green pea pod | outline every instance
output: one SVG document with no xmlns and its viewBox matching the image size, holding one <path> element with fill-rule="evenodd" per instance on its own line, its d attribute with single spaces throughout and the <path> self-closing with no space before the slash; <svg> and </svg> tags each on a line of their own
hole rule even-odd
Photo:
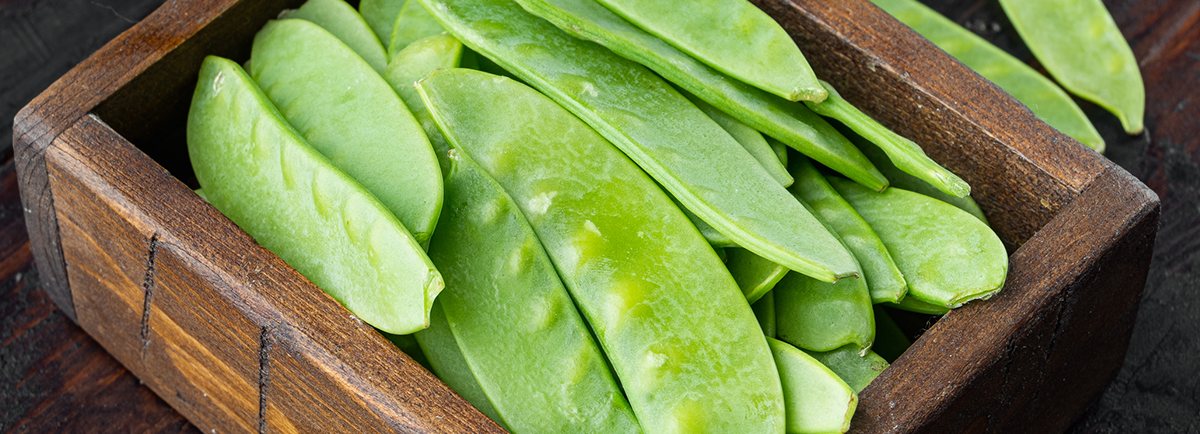
<svg viewBox="0 0 1200 434">
<path fill-rule="evenodd" d="M 876 321 L 876 340 L 871 350 L 876 353 L 890 363 L 895 361 L 899 357 L 911 346 L 911 342 L 906 334 L 902 331 L 894 320 L 890 317 L 882 306 L 876 305 L 874 308 L 874 314 Z"/>
<path fill-rule="evenodd" d="M 680 89 L 680 93 L 686 97 L 727 132 L 762 165 L 765 170 L 785 187 L 790 186 L 793 182 L 784 165 L 780 163 L 774 151 L 759 132 L 685 91 Z"/>
<path fill-rule="evenodd" d="M 972 300 L 990 297 L 1000 290 L 1006 278 L 1008 259 L 1006 250 L 996 234 L 986 225 L 957 208 L 927 196 L 896 188 L 889 189 L 883 193 L 875 193 L 844 179 L 830 178 L 829 182 L 878 234 L 908 283 L 910 297 L 917 297 L 922 301 L 950 308 L 954 308 Z"/>
<path fill-rule="evenodd" d="M 1132 135 L 1142 133 L 1145 104 L 1145 91 L 1137 60 L 1117 25 L 1100 0 L 1000 0 L 1000 4 L 1029 49 L 1051 75 L 1067 90 L 1106 109 L 1116 115 L 1127 133 Z"/>
<path fill-rule="evenodd" d="M 843 433 L 849 430 L 851 419 L 857 406 L 858 398 L 854 391 L 830 369 L 808 354 L 780 340 L 766 338 L 775 359 L 784 392 L 784 397 L 787 407 L 786 433 Z"/>
<path fill-rule="evenodd" d="M 284 19 L 290 18 L 307 20 L 316 24 L 328 31 L 352 49 L 376 71 L 383 71 L 388 59 L 383 46 L 361 15 L 343 0 L 308 0 L 301 8 L 289 11 L 279 18 Z"/>
<path fill-rule="evenodd" d="M 1065 91 L 1031 67 L 972 32 L 962 27 L 928 7 L 914 0 L 872 0 L 876 5 L 916 31 L 965 65 L 991 81 L 1028 107 L 1036 116 L 1057 129 L 1099 152 L 1103 152 L 1105 147 L 1104 141 L 1084 113 Z"/>
<path fill-rule="evenodd" d="M 751 305 L 753 311 L 765 336 L 772 338 L 776 338 L 776 320 L 774 302 L 774 294 L 769 291 Z"/>
<path fill-rule="evenodd" d="M 439 34 L 445 31 L 442 27 L 426 10 L 418 0 L 407 0 L 399 12 L 393 27 L 393 31 L 389 39 L 387 50 L 390 59 L 410 44 L 421 39 Z"/>
<path fill-rule="evenodd" d="M 446 178 L 446 213 L 430 245 L 429 256 L 443 273 L 447 288 L 438 299 L 468 365 L 502 420 L 514 432 L 590 432 L 603 433 L 640 432 L 639 424 L 612 376 L 601 353 L 533 231 L 512 200 L 497 183 L 486 175 L 470 158 L 457 151 L 449 151 L 453 166 Z"/>
<path fill-rule="evenodd" d="M 773 290 L 776 310 L 776 328 L 778 338 L 805 350 L 820 351 L 829 351 L 851 343 L 864 352 L 873 344 L 875 329 L 871 300 L 864 279 L 843 279 L 835 283 L 822 282 L 797 273 L 789 273 L 775 285 Z"/>
<path fill-rule="evenodd" d="M 788 271 L 785 267 L 770 261 L 741 248 L 730 248 L 727 252 L 729 259 L 725 265 L 745 295 L 749 303 L 754 303 L 759 300 L 779 282 Z"/>
<path fill-rule="evenodd" d="M 516 0 L 525 8 L 554 24 L 564 31 L 581 39 L 598 42 L 617 54 L 646 66 L 672 82 L 744 123 L 872 189 L 883 190 L 889 183 L 856 148 L 831 125 L 802 104 L 797 104 L 766 92 L 725 75 L 694 59 L 689 55 L 636 27 L 592 0 Z"/>
<path fill-rule="evenodd" d="M 450 170 L 450 162 L 447 156 L 449 147 L 420 97 L 414 85 L 418 81 L 436 69 L 458 67 L 464 55 L 464 46 L 452 36 L 443 33 L 425 38 L 414 42 L 394 56 L 382 76 L 403 101 L 425 132 L 438 159 L 443 174 Z"/>
<path fill-rule="evenodd" d="M 463 355 L 451 328 L 446 318 L 440 300 L 433 305 L 430 316 L 430 324 L 428 328 L 413 335 L 435 374 L 452 389 L 490 419 L 503 426 L 504 422 L 483 390 Z"/>
<path fill-rule="evenodd" d="M 308 142 L 338 167 L 360 183 L 394 213 L 420 243 L 427 242 L 436 224 L 442 204 L 442 181 L 441 172 L 428 139 L 418 123 L 389 85 L 353 51 L 331 34 L 315 24 L 302 20 L 280 20 L 270 22 L 254 37 L 250 73 L 275 105 Z"/>
<path fill-rule="evenodd" d="M 776 140 L 768 142 L 777 156 L 780 162 L 787 168 L 788 162 L 788 158 L 787 147 L 783 144 Z"/>
<path fill-rule="evenodd" d="M 949 312 L 950 308 L 945 306 L 931 303 L 920 299 L 917 295 L 912 295 L 901 300 L 895 303 L 886 303 L 884 304 L 902 310 L 931 315 L 943 315 Z"/>
<path fill-rule="evenodd" d="M 840 378 L 856 393 L 860 393 L 889 366 L 888 361 L 873 351 L 867 351 L 865 356 L 859 354 L 860 350 L 851 344 L 828 352 L 816 352 L 806 351 L 806 353 L 828 368 Z"/>
<path fill-rule="evenodd" d="M 187 123 L 187 145 L 194 173 L 209 202 L 253 237 L 369 325 L 391 333 L 405 334 L 427 327 L 430 305 L 443 287 L 442 278 L 417 243 L 395 216 L 356 182 L 307 145 L 237 63 L 209 55 L 202 64 Z"/>
<path fill-rule="evenodd" d="M 363 19 L 371 28 L 379 40 L 384 44 L 389 41 L 393 30 L 392 26 L 395 22 L 398 15 L 406 0 L 362 0 L 359 4 L 359 12 Z"/>
<path fill-rule="evenodd" d="M 792 269 L 828 282 L 856 273 L 852 256 L 724 130 L 654 73 L 595 44 L 576 39 L 506 0 L 422 0 L 434 16 L 460 41 L 514 73 L 579 117 L 619 148 L 693 213 L 746 249 Z"/>
<path fill-rule="evenodd" d="M 763 334 L 747 302 L 710 247 L 664 193 L 635 164 L 575 116 L 545 96 L 513 80 L 467 69 L 437 70 L 418 83 L 418 89 L 450 145 L 468 155 L 501 184 L 528 219 L 571 295 L 601 344 L 644 431 L 656 433 L 693 432 L 779 432 L 784 422 L 782 391 Z M 498 14 L 496 23 L 512 22 Z M 445 8 L 457 10 L 460 4 L 449 4 Z"/>
<path fill-rule="evenodd" d="M 893 165 L 899 169 L 926 182 L 942 191 L 955 197 L 963 197 L 970 194 L 970 186 L 959 177 L 928 157 L 917 144 L 891 131 L 843 99 L 833 86 L 821 80 L 821 82 L 829 92 L 829 98 L 820 103 L 804 102 L 808 107 L 820 115 L 836 119 L 863 137 L 869 140 L 886 153 Z"/>
<path fill-rule="evenodd" d="M 829 224 L 844 242 L 862 266 L 863 273 L 873 303 L 895 302 L 904 298 L 907 291 L 907 284 L 903 275 L 897 267 L 884 244 L 876 233 L 848 202 L 839 195 L 807 158 L 799 156 L 792 160 L 790 169 L 796 182 L 789 190 L 794 195 L 812 208 L 819 219 Z"/>
</svg>

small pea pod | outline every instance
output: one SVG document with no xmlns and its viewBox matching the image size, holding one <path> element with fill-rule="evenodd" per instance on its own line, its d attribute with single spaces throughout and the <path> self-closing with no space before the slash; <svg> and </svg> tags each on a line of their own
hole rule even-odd
<svg viewBox="0 0 1200 434">
<path fill-rule="evenodd" d="M 857 406 L 858 398 L 855 392 L 834 372 L 811 356 L 787 343 L 771 338 L 766 338 L 774 356 L 784 391 L 784 397 L 787 407 L 787 433 L 843 433 L 849 430 L 851 419 Z"/>
<path fill-rule="evenodd" d="M 970 194 L 970 186 L 959 177 L 928 157 L 917 144 L 893 132 L 849 103 L 828 83 L 820 81 L 829 92 L 829 96 L 823 103 L 804 102 L 808 107 L 820 115 L 836 119 L 863 137 L 869 140 L 886 153 L 889 159 L 895 167 L 930 184 L 942 191 L 955 197 L 962 197 Z"/>
<path fill-rule="evenodd" d="M 851 344 L 828 352 L 817 352 L 805 351 L 811 356 L 836 374 L 856 393 L 860 393 L 889 366 L 888 362 L 874 351 L 867 351 L 865 355 L 860 355 L 860 350 Z"/>
<path fill-rule="evenodd" d="M 407 0 L 399 12 L 393 27 L 393 31 L 388 40 L 387 51 L 390 59 L 410 44 L 421 39 L 439 34 L 445 31 L 442 27 L 426 10 L 418 0 Z"/>
<path fill-rule="evenodd" d="M 769 291 L 758 300 L 751 305 L 754 313 L 759 322 L 765 336 L 772 338 L 776 338 L 776 320 L 773 294 Z"/>
<path fill-rule="evenodd" d="M 741 248 L 729 248 L 727 251 L 728 259 L 726 266 L 746 297 L 748 302 L 753 303 L 759 300 L 781 280 L 788 271 L 785 267 L 770 261 Z"/>
<path fill-rule="evenodd" d="M 358 10 L 364 20 L 371 28 L 381 43 L 385 45 L 390 39 L 395 21 L 406 0 L 361 0 Z"/>
<path fill-rule="evenodd" d="M 1067 93 L 1052 81 L 1021 61 L 982 38 L 915 0 L 871 0 L 878 6 L 984 77 L 991 81 L 1028 107 L 1039 119 L 1099 152 L 1103 152 L 1105 148 L 1104 140 L 1083 112 Z"/>
<path fill-rule="evenodd" d="M 875 305 L 874 310 L 876 322 L 876 339 L 874 344 L 872 350 L 889 362 L 893 362 L 898 358 L 911 346 L 911 342 L 908 337 L 886 311 L 881 305 Z"/>
<path fill-rule="evenodd" d="M 775 152 L 759 132 L 685 91 L 680 92 L 725 130 L 747 150 L 762 166 L 767 172 L 785 187 L 792 185 L 793 179 L 784 166 L 779 160 Z"/>
<path fill-rule="evenodd" d="M 242 69 L 232 61 L 210 56 L 203 61 L 187 121 L 187 148 L 194 171 L 208 201 L 232 221 L 365 322 L 389 333 L 411 333 L 427 326 L 430 307 L 443 286 L 441 277 L 421 248 L 396 217 L 358 183 L 332 165 L 325 157 L 307 145 Z"/>
<path fill-rule="evenodd" d="M 343 0 L 308 0 L 301 8 L 287 12 L 279 18 L 283 19 L 290 18 L 307 20 L 320 26 L 328 31 L 352 49 L 376 71 L 383 71 L 388 59 L 383 46 L 361 15 Z"/>
<path fill-rule="evenodd" d="M 443 174 L 451 168 L 447 153 L 450 149 L 413 84 L 437 69 L 458 67 L 464 55 L 464 47 L 457 39 L 447 34 L 439 34 L 416 41 L 395 55 L 383 73 L 383 77 L 403 101 L 425 132 L 437 157 Z"/>
<path fill-rule="evenodd" d="M 820 351 L 829 351 L 851 343 L 864 352 L 873 344 L 875 329 L 871 300 L 864 279 L 858 278 L 841 279 L 836 283 L 822 282 L 797 273 L 788 273 L 773 289 L 776 312 L 776 328 L 778 338 L 805 350 Z"/>
<path fill-rule="evenodd" d="M 466 361 L 438 300 L 431 310 L 429 328 L 412 334 L 435 374 L 452 389 L 490 419 L 503 426 L 504 422 L 481 387 L 470 367 Z"/>
<path fill-rule="evenodd" d="M 1030 50 L 1052 76 L 1067 90 L 1106 109 L 1116 115 L 1129 135 L 1142 133 L 1145 104 L 1145 90 L 1138 64 L 1129 45 L 1101 0 L 1000 0 L 1001 6 Z"/>
</svg>

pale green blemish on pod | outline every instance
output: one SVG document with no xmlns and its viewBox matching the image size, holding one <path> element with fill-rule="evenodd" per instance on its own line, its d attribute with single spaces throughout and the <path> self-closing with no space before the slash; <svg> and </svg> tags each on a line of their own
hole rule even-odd
<svg viewBox="0 0 1200 434">
<path fill-rule="evenodd" d="M 384 47 L 362 16 L 343 0 L 308 0 L 301 8 L 287 12 L 279 18 L 284 19 L 302 19 L 315 23 L 328 31 L 352 49 L 375 70 L 381 72 L 387 64 L 387 57 Z"/>
<path fill-rule="evenodd" d="M 447 155 L 449 147 L 414 87 L 415 82 L 423 78 L 436 69 L 440 69 L 458 67 L 463 57 L 465 49 L 457 39 L 447 34 L 438 34 L 414 42 L 394 56 L 382 74 L 383 77 L 403 101 L 425 132 L 436 155 L 443 173 L 450 170 L 450 162 Z"/>
<path fill-rule="evenodd" d="M 686 91 L 679 91 L 688 99 L 725 130 L 747 150 L 763 167 L 769 174 L 786 187 L 792 185 L 793 179 L 788 173 L 785 165 L 781 163 L 775 152 L 759 132 L 741 122 Z"/>
<path fill-rule="evenodd" d="M 741 248 L 727 248 L 728 259 L 726 266 L 746 297 L 748 302 L 753 304 L 759 300 L 777 284 L 788 272 L 786 268 L 776 263 L 772 262 Z"/>
<path fill-rule="evenodd" d="M 304 142 L 240 67 L 231 61 L 211 56 L 204 60 L 188 117 L 188 150 L 196 176 L 209 202 L 262 244 L 368 324 L 391 333 L 411 333 L 428 326 L 428 303 L 442 290 L 442 278 L 421 248 L 396 217 L 357 183 Z M 284 180 L 285 164 L 304 176 L 295 176 L 291 184 Z"/>
<path fill-rule="evenodd" d="M 393 25 L 393 31 L 388 39 L 387 50 L 389 60 L 393 58 L 401 51 L 414 42 L 432 36 L 443 33 L 445 31 L 442 27 L 426 10 L 418 0 L 407 0 L 399 12 Z"/>
<path fill-rule="evenodd" d="M 386 44 L 390 39 L 392 32 L 392 27 L 395 22 L 398 15 L 406 0 L 362 0 L 359 4 L 359 12 L 367 24 L 368 24 L 382 44 Z"/>
<path fill-rule="evenodd" d="M 855 392 L 841 379 L 835 373 L 811 356 L 787 343 L 768 337 L 768 342 L 774 357 L 784 392 L 784 398 L 787 408 L 786 433 L 843 433 L 849 430 L 851 419 L 858 403 L 858 398 Z"/>
<path fill-rule="evenodd" d="M 840 378 L 856 393 L 860 393 L 889 366 L 888 362 L 874 351 L 867 351 L 865 356 L 860 354 L 860 350 L 851 344 L 828 352 L 815 352 L 805 351 L 811 356 L 831 370 Z"/>
</svg>

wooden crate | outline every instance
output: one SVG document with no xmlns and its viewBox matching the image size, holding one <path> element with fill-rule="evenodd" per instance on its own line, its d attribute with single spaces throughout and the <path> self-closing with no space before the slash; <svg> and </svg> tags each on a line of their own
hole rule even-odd
<svg viewBox="0 0 1200 434">
<path fill-rule="evenodd" d="M 190 191 L 194 179 L 186 159 L 185 118 L 201 61 L 208 53 L 245 61 L 255 31 L 296 0 L 173 0 L 76 67 L 21 111 L 15 120 L 15 150 L 31 243 L 45 288 L 63 310 L 154 391 L 204 431 L 346 431 L 499 432 L 498 427 Z M 1156 195 L 1122 169 L 1035 118 L 1024 106 L 864 0 L 753 0 L 791 32 L 818 73 L 860 108 L 923 146 L 929 155 L 966 179 L 997 232 L 1012 251 L 1007 287 L 992 300 L 972 303 L 943 317 L 864 392 L 852 426 L 854 432 L 1055 432 L 1064 430 L 1111 381 L 1124 358 L 1149 264 L 1160 209 Z"/>
</svg>

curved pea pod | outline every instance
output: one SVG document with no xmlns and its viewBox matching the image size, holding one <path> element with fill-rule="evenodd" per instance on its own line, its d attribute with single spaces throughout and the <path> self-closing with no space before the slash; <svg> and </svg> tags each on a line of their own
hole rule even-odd
<svg viewBox="0 0 1200 434">
<path fill-rule="evenodd" d="M 878 6 L 984 77 L 991 81 L 1028 107 L 1036 116 L 1057 129 L 1099 152 L 1103 152 L 1105 147 L 1103 139 L 1083 112 L 1067 93 L 1052 81 L 1021 61 L 982 38 L 915 0 L 871 0 Z"/>
<path fill-rule="evenodd" d="M 817 352 L 805 351 L 811 356 L 832 371 L 840 378 L 856 393 L 860 393 L 889 366 L 888 362 L 874 351 L 867 351 L 865 355 L 860 355 L 860 349 L 850 345 L 827 352 Z"/>
<path fill-rule="evenodd" d="M 386 44 L 390 39 L 395 21 L 406 0 L 360 0 L 358 11 L 382 44 Z"/>
<path fill-rule="evenodd" d="M 870 296 L 864 280 L 860 278 L 840 280 L 836 283 L 822 282 L 797 273 L 788 273 L 773 288 L 776 316 L 776 328 L 778 338 L 805 350 L 820 351 L 829 351 L 845 345 L 853 344 L 863 352 L 870 347 L 874 339 L 875 327 Z"/>
<path fill-rule="evenodd" d="M 933 198 L 893 187 L 882 193 L 873 192 L 846 180 L 830 177 L 829 181 L 875 231 L 883 242 L 908 283 L 910 296 L 932 304 L 954 308 L 972 300 L 990 297 L 1000 290 L 1006 278 L 1008 259 L 1006 249 L 990 227 L 957 208 Z"/>
<path fill-rule="evenodd" d="M 465 358 L 446 318 L 439 300 L 431 310 L 429 327 L 412 335 L 438 378 L 490 419 L 503 426 L 504 422 L 481 387 Z"/>
<path fill-rule="evenodd" d="M 793 182 L 791 175 L 787 172 L 786 167 L 779 160 L 775 152 L 759 132 L 741 122 L 686 91 L 679 92 L 687 98 L 727 132 L 736 140 L 757 160 L 768 173 L 785 187 L 790 186 Z"/>
<path fill-rule="evenodd" d="M 298 9 L 290 11 L 282 15 L 280 19 L 302 19 L 315 23 L 331 33 L 353 50 L 376 71 L 383 71 L 387 61 L 387 56 L 383 46 L 362 16 L 343 0 L 308 0 L 303 6 Z"/>
<path fill-rule="evenodd" d="M 753 311 L 765 336 L 772 338 L 776 338 L 776 320 L 773 294 L 769 291 L 751 305 Z"/>
<path fill-rule="evenodd" d="M 851 141 L 856 144 L 892 182 L 891 186 L 919 193 L 952 205 L 967 212 L 986 224 L 988 221 L 982 210 L 970 196 L 960 197 L 955 197 L 945 193 L 922 180 L 900 170 L 893 165 L 885 152 L 873 143 L 853 133 L 846 133 Z"/>
<path fill-rule="evenodd" d="M 393 25 L 393 31 L 388 40 L 387 51 L 390 59 L 410 44 L 418 40 L 445 32 L 442 27 L 426 10 L 418 0 L 407 0 L 399 12 Z"/>
<path fill-rule="evenodd" d="M 442 174 L 450 170 L 450 161 L 447 157 L 449 147 L 413 84 L 436 69 L 457 67 L 464 57 L 464 47 L 455 37 L 442 33 L 413 42 L 394 56 L 382 76 L 401 99 L 425 132 L 439 162 Z"/>
<path fill-rule="evenodd" d="M 446 176 L 446 212 L 430 245 L 429 257 L 443 271 L 446 287 L 438 300 L 468 365 L 505 425 L 513 432 L 585 432 L 606 433 L 641 432 L 638 422 L 611 374 L 602 355 L 531 227 L 510 197 L 468 157 L 453 149 L 448 155 L 454 166 Z"/>
<path fill-rule="evenodd" d="M 726 266 L 745 296 L 748 302 L 753 304 L 761 298 L 775 286 L 784 276 L 788 271 L 785 267 L 770 261 L 741 248 L 729 248 L 727 251 L 728 259 Z"/>
<path fill-rule="evenodd" d="M 829 96 L 823 103 L 804 102 L 808 107 L 820 115 L 836 119 L 857 133 L 862 137 L 869 140 L 886 153 L 888 158 L 895 167 L 930 184 L 940 190 L 955 197 L 963 197 L 970 194 L 970 186 L 959 177 L 928 157 L 917 144 L 891 131 L 849 103 L 827 82 L 820 81 L 829 92 Z"/>
<path fill-rule="evenodd" d="M 711 248 L 667 196 L 634 163 L 575 116 L 545 96 L 513 80 L 467 69 L 438 70 L 417 84 L 423 98 L 451 146 L 470 156 L 507 191 L 530 223 L 567 288 L 602 346 L 644 431 L 655 433 L 696 432 L 778 432 L 784 424 L 782 391 L 763 335 L 747 302 Z"/>
<path fill-rule="evenodd" d="M 851 419 L 858 403 L 858 398 L 855 392 L 831 370 L 811 356 L 785 342 L 771 338 L 767 338 L 778 369 L 787 407 L 787 433 L 843 433 L 849 430 Z"/>
<path fill-rule="evenodd" d="M 876 338 L 871 350 L 876 353 L 890 363 L 895 361 L 899 357 L 911 346 L 911 342 L 906 334 L 902 331 L 898 325 L 885 310 L 881 305 L 874 306 L 874 315 L 876 322 Z"/>
<path fill-rule="evenodd" d="M 796 183 L 791 186 L 789 191 L 813 209 L 815 215 L 824 222 L 830 225 L 858 260 L 873 303 L 901 301 L 907 293 L 907 284 L 903 275 L 897 267 L 883 242 L 867 222 L 833 188 L 807 158 L 798 156 L 791 161 L 790 168 Z"/>
<path fill-rule="evenodd" d="M 894 303 L 886 303 L 886 305 L 902 310 L 931 315 L 944 315 L 950 311 L 950 307 L 942 305 L 936 304 L 921 300 L 918 296 L 914 295 Z"/>
<path fill-rule="evenodd" d="M 1145 91 L 1137 61 L 1123 35 L 1101 0 L 1000 0 L 1000 4 L 1029 49 L 1050 74 L 1067 90 L 1106 109 L 1116 115 L 1129 135 L 1142 133 L 1145 104 Z"/>
<path fill-rule="evenodd" d="M 353 51 L 331 34 L 315 24 L 302 20 L 271 21 L 256 35 L 252 50 L 250 73 L 287 120 L 307 141 L 335 165 L 359 182 L 388 208 L 422 244 L 427 242 L 436 224 L 442 205 L 442 178 L 440 169 L 428 139 L 418 123 L 389 85 Z"/>
<path fill-rule="evenodd" d="M 411 333 L 427 326 L 430 306 L 442 287 L 442 278 L 412 236 L 396 218 L 366 190 L 304 142 L 240 67 L 227 59 L 210 56 L 203 62 L 187 121 L 187 147 L 194 171 L 208 201 L 254 238 L 368 324 L 390 333 Z"/>
<path fill-rule="evenodd" d="M 744 123 L 872 189 L 883 190 L 889 182 L 861 152 L 830 124 L 804 106 L 773 95 L 725 75 L 700 62 L 683 52 L 631 24 L 593 0 L 516 0 L 525 8 L 554 24 L 564 31 L 581 39 L 598 42 L 621 56 L 646 66 L 672 82 Z"/>
<path fill-rule="evenodd" d="M 571 37 L 512 2 L 501 0 L 423 0 L 430 11 L 450 32 L 476 52 L 487 56 L 572 112 L 623 151 L 693 213 L 743 247 L 791 269 L 827 281 L 855 274 L 853 259 L 843 246 L 742 148 L 732 137 L 658 76 L 638 64 L 618 56 L 600 46 Z"/>
</svg>

